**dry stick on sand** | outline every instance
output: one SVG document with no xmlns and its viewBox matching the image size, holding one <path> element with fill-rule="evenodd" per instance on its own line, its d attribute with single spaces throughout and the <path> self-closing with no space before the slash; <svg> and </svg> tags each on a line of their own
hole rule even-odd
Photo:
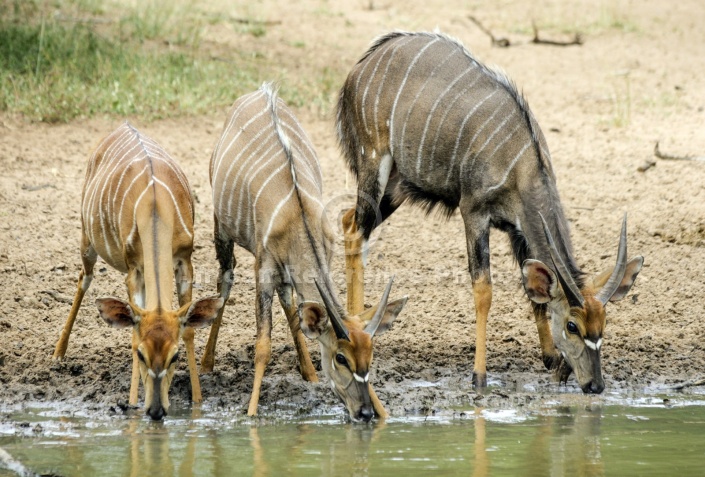
<svg viewBox="0 0 705 477">
<path fill-rule="evenodd" d="M 654 148 L 654 154 L 657 158 L 665 160 L 687 160 L 694 161 L 705 162 L 705 156 L 695 156 L 691 155 L 681 156 L 676 156 L 668 154 L 664 154 L 660 151 L 659 146 L 659 142 L 657 141 Z"/>
<path fill-rule="evenodd" d="M 548 40 L 540 39 L 538 29 L 534 21 L 532 21 L 532 26 L 534 34 L 532 41 L 529 43 L 556 46 L 563 46 L 582 45 L 582 38 L 580 34 L 576 33 L 573 40 L 569 41 Z M 505 48 L 511 46 L 510 40 L 506 38 L 496 38 L 489 29 L 488 29 L 478 20 L 473 16 L 467 16 L 479 29 L 490 37 L 492 45 Z"/>
<path fill-rule="evenodd" d="M 580 33 L 575 33 L 574 39 L 570 41 L 564 41 L 548 40 L 540 39 L 538 29 L 534 21 L 532 21 L 532 26 L 534 34 L 532 41 L 532 43 L 537 44 L 541 44 L 555 46 L 563 46 L 582 45 L 582 39 Z"/>
<path fill-rule="evenodd" d="M 497 38 L 493 35 L 491 31 L 484 27 L 478 19 L 471 15 L 467 17 L 479 28 L 479 29 L 490 37 L 492 45 L 505 48 L 510 46 L 510 41 L 506 38 Z"/>
</svg>

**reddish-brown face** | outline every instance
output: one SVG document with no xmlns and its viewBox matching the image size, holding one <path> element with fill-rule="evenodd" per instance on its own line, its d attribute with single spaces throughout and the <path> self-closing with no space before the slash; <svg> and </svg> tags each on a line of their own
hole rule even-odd
<svg viewBox="0 0 705 477">
<path fill-rule="evenodd" d="M 382 312 L 377 315 L 376 311 L 381 305 L 358 315 L 348 316 L 337 325 L 332 325 L 330 321 L 338 319 L 329 315 L 324 307 L 315 302 L 305 302 L 300 305 L 299 312 L 302 332 L 310 338 L 318 340 L 321 346 L 321 361 L 323 370 L 329 380 L 334 393 L 343 401 L 351 419 L 355 421 L 369 422 L 374 416 L 375 412 L 370 395 L 369 379 L 373 353 L 373 338 L 389 329 L 407 301 L 406 297 L 387 303 L 384 298 Z M 335 326 L 340 326 L 341 331 L 334 331 Z"/>
<path fill-rule="evenodd" d="M 136 351 L 139 360 L 140 374 L 145 390 L 145 408 L 148 415 L 155 420 L 160 420 L 167 412 L 170 406 L 168 393 L 178 358 L 178 343 L 181 325 L 176 312 L 145 312 L 138 325 L 138 334 L 141 339 Z"/>
<path fill-rule="evenodd" d="M 336 340 L 337 349 L 331 351 L 331 362 L 327 373 L 333 390 L 345 405 L 352 420 L 367 422 L 371 420 L 374 414 L 369 392 L 369 374 L 372 358 L 372 336 L 361 330 L 350 330 L 349 334 L 350 340 Z"/>
<path fill-rule="evenodd" d="M 600 352 L 602 344 L 605 325 L 605 310 L 602 304 L 585 292 L 585 306 L 581 308 L 575 307 L 569 308 L 566 302 L 549 304 L 551 318 L 552 334 L 554 338 L 555 345 L 574 372 L 581 388 L 586 393 L 600 393 L 605 389 L 601 371 Z"/>
<path fill-rule="evenodd" d="M 215 296 L 200 299 L 187 304 L 176 311 L 152 310 L 143 310 L 133 304 L 116 298 L 102 298 L 95 301 L 102 318 L 110 325 L 116 327 L 131 327 L 136 331 L 137 341 L 133 340 L 133 349 L 137 357 L 140 375 L 145 388 L 145 411 L 153 420 L 160 420 L 165 416 L 169 408 L 168 393 L 178 357 L 178 342 L 184 327 L 191 327 L 195 328 L 207 326 L 214 320 L 223 304 L 223 298 Z"/>
</svg>

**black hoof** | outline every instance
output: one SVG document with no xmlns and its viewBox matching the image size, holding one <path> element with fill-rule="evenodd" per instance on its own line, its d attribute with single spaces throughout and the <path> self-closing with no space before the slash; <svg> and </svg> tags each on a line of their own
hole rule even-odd
<svg viewBox="0 0 705 477">
<path fill-rule="evenodd" d="M 563 361 L 561 355 L 556 353 L 548 355 L 546 354 L 542 355 L 543 364 L 547 370 L 552 370 L 557 369 L 562 361 Z"/>
<path fill-rule="evenodd" d="M 573 371 L 571 367 L 566 360 L 562 359 L 561 358 L 560 362 L 554 372 L 557 379 L 560 384 L 565 384 Z"/>
<path fill-rule="evenodd" d="M 479 373 L 473 372 L 472 381 L 473 387 L 477 389 L 483 389 L 487 387 L 487 378 L 486 373 Z"/>
</svg>

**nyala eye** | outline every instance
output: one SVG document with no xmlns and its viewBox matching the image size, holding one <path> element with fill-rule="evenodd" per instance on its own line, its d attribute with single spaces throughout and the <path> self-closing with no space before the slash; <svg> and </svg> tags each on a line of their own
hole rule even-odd
<svg viewBox="0 0 705 477">
<path fill-rule="evenodd" d="M 337 353 L 336 356 L 336 362 L 337 362 L 342 365 L 347 366 L 347 360 L 343 354 L 339 353 Z"/>
<path fill-rule="evenodd" d="M 567 330 L 571 333 L 577 334 L 578 332 L 578 328 L 576 324 L 574 322 L 570 321 L 567 324 Z"/>
<path fill-rule="evenodd" d="M 177 351 L 172 357 L 170 361 L 170 366 L 176 364 L 177 361 L 179 357 L 179 352 Z"/>
<path fill-rule="evenodd" d="M 139 360 L 144 363 L 146 364 L 146 361 L 144 356 L 140 350 L 137 350 L 137 355 Z"/>
</svg>

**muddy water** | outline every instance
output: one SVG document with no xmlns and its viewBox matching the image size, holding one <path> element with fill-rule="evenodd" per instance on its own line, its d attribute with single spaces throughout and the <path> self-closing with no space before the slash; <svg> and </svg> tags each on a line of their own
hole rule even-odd
<svg viewBox="0 0 705 477">
<path fill-rule="evenodd" d="M 140 416 L 67 417 L 65 410 L 28 408 L 4 414 L 0 429 L 0 447 L 34 472 L 71 476 L 129 476 L 152 475 L 205 476 L 256 475 L 475 475 L 703 475 L 705 471 L 705 400 L 653 397 L 635 399 L 592 399 L 548 400 L 530 408 L 453 410 L 432 416 L 396 418 L 370 425 L 351 425 L 336 417 L 325 416 L 303 419 L 251 419 L 213 411 L 179 411 L 160 424 Z M 14 475 L 0 466 L 0 476 Z"/>
</svg>

